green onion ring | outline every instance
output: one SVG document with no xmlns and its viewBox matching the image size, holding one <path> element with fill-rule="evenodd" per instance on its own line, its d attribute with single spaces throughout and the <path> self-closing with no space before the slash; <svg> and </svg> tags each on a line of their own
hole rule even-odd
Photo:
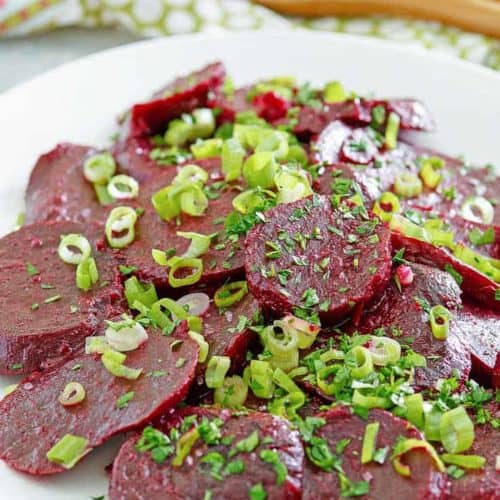
<svg viewBox="0 0 500 500">
<path fill-rule="evenodd" d="M 445 340 L 448 335 L 450 325 L 449 324 L 452 317 L 451 313 L 448 309 L 441 305 L 436 306 L 432 307 L 429 313 L 429 319 L 432 333 L 435 338 L 439 340 Z"/>
<path fill-rule="evenodd" d="M 467 450 L 471 447 L 474 440 L 474 425 L 463 406 L 458 407 L 448 411 L 443 414 L 440 421 L 440 433 L 441 441 L 446 451 L 453 454 L 462 452 Z"/>
<path fill-rule="evenodd" d="M 394 339 L 387 337 L 369 336 L 370 340 L 366 347 L 369 351 L 374 365 L 379 366 L 385 366 L 389 364 L 395 364 L 400 359 L 401 353 L 401 345 Z"/>
<path fill-rule="evenodd" d="M 192 240 L 188 248 L 181 257 L 193 257 L 193 258 L 202 256 L 209 251 L 211 242 L 213 235 L 206 235 L 194 232 L 187 232 L 177 231 L 176 235 L 185 238 Z"/>
<path fill-rule="evenodd" d="M 477 222 L 490 225 L 493 221 L 494 215 L 494 208 L 490 201 L 481 196 L 471 196 L 466 199 L 462 205 L 460 212 L 463 218 L 473 222 Z"/>
<path fill-rule="evenodd" d="M 413 174 L 408 172 L 404 172 L 396 175 L 394 182 L 394 190 L 396 194 L 405 198 L 412 198 L 416 197 L 421 194 L 423 189 L 422 182 L 417 176 Z"/>
<path fill-rule="evenodd" d="M 96 263 L 94 257 L 90 257 L 85 260 L 79 263 L 76 269 L 76 284 L 78 288 L 87 292 L 94 284 L 98 283 L 99 275 Z"/>
<path fill-rule="evenodd" d="M 327 396 L 331 396 L 335 393 L 336 389 L 336 385 L 334 381 L 329 382 L 330 379 L 334 379 L 339 369 L 339 365 L 330 365 L 332 366 L 327 366 L 318 370 L 316 374 L 316 383 L 319 389 Z"/>
<path fill-rule="evenodd" d="M 377 435 L 379 430 L 380 424 L 379 422 L 373 422 L 366 425 L 362 444 L 361 463 L 364 464 L 371 462 L 376 448 L 376 443 Z"/>
<path fill-rule="evenodd" d="M 386 409 L 391 407 L 392 405 L 391 401 L 387 398 L 376 396 L 366 396 L 362 394 L 361 390 L 355 389 L 353 393 L 352 402 L 353 406 L 358 406 L 369 409 L 375 408 L 379 408 Z"/>
<path fill-rule="evenodd" d="M 180 467 L 196 442 L 200 437 L 198 429 L 195 427 L 182 435 L 177 442 L 176 447 L 176 453 L 172 461 L 172 466 L 176 467 Z"/>
<path fill-rule="evenodd" d="M 259 186 L 264 189 L 268 189 L 274 187 L 274 179 L 277 168 L 277 164 L 273 152 L 258 152 L 248 157 L 243 164 L 243 175 L 249 186 L 254 188 Z"/>
<path fill-rule="evenodd" d="M 101 355 L 101 360 L 103 364 L 107 371 L 116 377 L 124 378 L 130 380 L 134 380 L 138 379 L 141 374 L 143 370 L 141 369 L 136 369 L 124 366 L 124 362 L 126 359 L 126 355 L 112 350 L 107 350 Z"/>
<path fill-rule="evenodd" d="M 390 150 L 397 148 L 398 132 L 399 134 L 400 119 L 399 115 L 391 111 L 388 116 L 386 128 L 385 133 L 385 143 L 386 147 Z"/>
<path fill-rule="evenodd" d="M 84 388 L 80 383 L 76 382 L 69 382 L 65 387 L 59 396 L 58 401 L 64 406 L 73 406 L 80 403 L 84 400 L 86 396 L 86 392 Z"/>
<path fill-rule="evenodd" d="M 206 341 L 204 337 L 200 333 L 190 330 L 188 332 L 189 337 L 197 343 L 199 347 L 198 363 L 204 363 L 207 358 L 209 350 L 209 345 Z"/>
<path fill-rule="evenodd" d="M 445 163 L 443 159 L 438 157 L 430 157 L 423 160 L 420 169 L 419 174 L 423 181 L 424 185 L 430 189 L 435 189 L 440 183 L 442 179 L 442 175 L 438 172 L 444 167 Z"/>
<path fill-rule="evenodd" d="M 89 182 L 99 184 L 106 184 L 114 174 L 116 169 L 116 164 L 113 157 L 110 153 L 105 152 L 91 156 L 84 162 L 83 169 L 84 176 Z"/>
<path fill-rule="evenodd" d="M 401 457 L 412 450 L 424 449 L 428 452 L 437 468 L 439 472 L 445 472 L 445 467 L 432 445 L 426 441 L 413 438 L 408 439 L 404 439 L 399 441 L 394 450 L 393 457 L 394 459 L 393 464 L 396 471 L 405 476 L 411 476 L 410 467 L 400 461 Z"/>
<path fill-rule="evenodd" d="M 237 180 L 241 175 L 244 158 L 246 154 L 245 150 L 236 138 L 230 138 L 223 143 L 221 155 L 221 169 L 225 176 L 225 180 L 229 182 Z"/>
<path fill-rule="evenodd" d="M 92 250 L 90 243 L 83 235 L 71 233 L 72 234 L 62 235 L 58 248 L 58 255 L 65 263 L 77 265 L 90 257 Z M 76 247 L 80 252 L 73 252 L 70 247 Z"/>
<path fill-rule="evenodd" d="M 281 320 L 277 320 L 271 325 L 266 327 L 261 333 L 261 339 L 266 349 L 270 351 L 274 355 L 282 358 L 287 356 L 298 349 L 298 336 L 296 330 L 290 327 L 288 323 Z"/>
<path fill-rule="evenodd" d="M 204 185 L 208 180 L 208 172 L 204 169 L 194 164 L 189 164 L 182 167 L 179 171 L 175 178 L 173 179 L 172 184 L 181 185 L 189 185 L 194 183 Z"/>
<path fill-rule="evenodd" d="M 205 383 L 207 387 L 213 389 L 218 388 L 223 386 L 224 379 L 230 367 L 231 361 L 228 356 L 212 356 L 208 362 L 205 373 Z"/>
<path fill-rule="evenodd" d="M 203 273 L 203 263 L 201 259 L 197 258 L 193 258 L 177 257 L 175 256 L 168 260 L 170 268 L 169 271 L 168 280 L 171 287 L 176 288 L 191 285 L 196 283 L 200 280 Z M 183 278 L 177 278 L 176 273 L 184 269 L 191 269 L 191 273 L 187 276 Z"/>
<path fill-rule="evenodd" d="M 214 403 L 226 408 L 239 408 L 243 406 L 247 398 L 248 392 L 248 386 L 243 379 L 243 378 L 237 375 L 232 375 L 234 376 L 224 378 L 223 385 L 220 387 L 214 389 Z"/>
<path fill-rule="evenodd" d="M 137 220 L 137 214 L 135 210 L 130 207 L 122 206 L 113 209 L 108 216 L 105 227 L 105 232 L 109 245 L 113 248 L 125 248 L 133 242 L 135 238 L 135 224 Z M 114 233 L 125 233 L 120 236 L 115 236 Z"/>
<path fill-rule="evenodd" d="M 132 177 L 125 175 L 117 175 L 111 178 L 107 186 L 108 192 L 112 198 L 117 200 L 128 199 L 132 199 L 137 197 L 139 192 L 139 183 Z"/>
<path fill-rule="evenodd" d="M 372 210 L 382 221 L 389 222 L 394 214 L 400 212 L 401 208 L 400 204 L 399 199 L 394 193 L 390 192 L 384 192 L 380 197 L 375 203 Z"/>
<path fill-rule="evenodd" d="M 248 292 L 248 287 L 246 281 L 234 281 L 226 284 L 217 289 L 214 295 L 214 301 L 215 305 L 219 308 L 226 308 L 231 306 L 241 301 Z"/>
<path fill-rule="evenodd" d="M 357 366 L 351 368 L 351 377 L 358 379 L 364 378 L 370 374 L 374 370 L 372 358 L 369 350 L 361 346 L 356 346 L 349 352 L 354 356 Z"/>
<path fill-rule="evenodd" d="M 268 361 L 255 360 L 251 360 L 250 365 L 247 372 L 248 376 L 248 380 L 247 382 L 255 396 L 265 399 L 269 399 L 272 398 L 274 390 L 273 375 L 273 369 Z"/>
</svg>

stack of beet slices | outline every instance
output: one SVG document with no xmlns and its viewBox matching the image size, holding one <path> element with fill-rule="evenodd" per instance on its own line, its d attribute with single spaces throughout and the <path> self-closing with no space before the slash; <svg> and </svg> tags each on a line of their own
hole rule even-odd
<svg viewBox="0 0 500 500">
<path fill-rule="evenodd" d="M 112 465 L 108 495 L 111 500 L 154 499 L 328 499 L 344 497 L 430 499 L 500 499 L 499 449 L 500 329 L 500 179 L 491 167 L 472 168 L 460 160 L 408 143 L 404 131 L 432 132 L 436 125 L 423 103 L 413 99 L 369 99 L 349 97 L 337 81 L 318 91 L 287 78 L 277 78 L 235 89 L 219 61 L 171 82 L 145 102 L 133 105 L 120 119 L 119 137 L 109 151 L 64 142 L 40 157 L 32 171 L 26 193 L 25 225 L 0 240 L 0 374 L 24 377 L 0 400 L 0 458 L 15 470 L 34 475 L 63 473 L 115 434 L 128 434 Z M 73 242 L 60 250 L 66 236 Z"/>
</svg>

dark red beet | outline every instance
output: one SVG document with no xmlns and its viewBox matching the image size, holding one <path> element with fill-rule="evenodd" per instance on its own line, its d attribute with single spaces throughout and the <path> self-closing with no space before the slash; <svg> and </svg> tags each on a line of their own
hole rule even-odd
<svg viewBox="0 0 500 500">
<path fill-rule="evenodd" d="M 495 382 L 494 372 L 497 359 L 500 353 L 500 314 L 493 312 L 469 302 L 464 304 L 464 307 L 457 314 L 458 329 L 457 332 L 463 343 L 469 346 L 471 350 L 472 370 L 472 376 L 483 384 L 495 388 L 500 388 L 500 380 Z"/>
<path fill-rule="evenodd" d="M 406 454 L 404 461 L 410 466 L 411 476 L 407 478 L 397 473 L 393 467 L 390 458 L 391 452 L 399 437 L 418 439 L 423 439 L 421 433 L 409 423 L 383 410 L 371 410 L 367 421 L 351 413 L 347 407 L 340 407 L 318 414 L 327 422 L 316 433 L 326 440 L 333 454 L 339 441 L 348 438 L 349 442 L 342 453 L 342 468 L 346 476 L 353 482 L 364 480 L 369 482 L 369 493 L 358 498 L 373 499 L 445 499 L 449 489 L 449 484 L 445 475 L 438 472 L 429 453 L 424 449 L 416 449 Z M 325 472 L 306 459 L 304 471 L 303 488 L 303 500 L 324 500 L 340 497 L 341 490 L 337 472 Z M 366 424 L 378 421 L 380 425 L 376 440 L 376 449 L 390 447 L 389 455 L 383 465 L 373 462 L 361 464 L 361 450 Z"/>
<path fill-rule="evenodd" d="M 433 387 L 438 379 L 449 378 L 456 370 L 458 379 L 464 383 L 467 379 L 471 365 L 468 345 L 461 333 L 458 316 L 461 305 L 460 290 L 449 274 L 427 266 L 412 264 L 411 266 L 414 276 L 413 282 L 399 291 L 392 279 L 383 298 L 377 306 L 363 317 L 358 325 L 346 328 L 348 332 L 371 333 L 377 328 L 384 327 L 385 335 L 393 337 L 400 342 L 410 341 L 410 348 L 426 357 L 427 361 L 427 368 L 416 368 L 414 386 L 420 389 Z M 428 315 L 418 303 L 418 299 L 422 299 L 428 303 L 430 307 L 440 304 L 448 308 L 453 315 L 447 339 L 443 341 L 434 338 L 430 325 Z"/>
<path fill-rule="evenodd" d="M 252 103 L 258 116 L 270 122 L 282 119 L 287 116 L 288 109 L 290 108 L 290 103 L 278 94 L 274 92 L 264 92 L 266 93 L 259 94 L 254 97 Z"/>
<path fill-rule="evenodd" d="M 319 109 L 306 106 L 300 109 L 297 125 L 294 132 L 300 136 L 308 136 L 321 133 L 329 123 L 335 120 L 342 120 L 349 124 L 358 126 L 370 124 L 372 118 L 371 111 L 376 106 L 382 106 L 386 112 L 386 117 L 392 111 L 400 117 L 400 129 L 406 130 L 433 131 L 435 126 L 430 114 L 420 101 L 408 99 L 371 100 L 357 99 L 340 103 L 326 104 Z"/>
<path fill-rule="evenodd" d="M 226 95 L 221 91 L 215 92 L 213 97 L 210 101 L 209 106 L 213 108 L 217 108 L 220 112 L 217 116 L 217 123 L 234 122 L 237 113 L 245 111 L 249 111 L 253 109 L 252 104 L 247 98 L 247 93 L 253 87 L 249 86 L 245 86 L 234 90 L 234 92 L 230 95 Z"/>
<path fill-rule="evenodd" d="M 232 437 L 232 445 L 207 445 L 199 438 L 180 467 L 171 466 L 171 457 L 164 464 L 157 464 L 150 457 L 150 452 L 136 452 L 137 436 L 130 438 L 122 447 L 114 462 L 110 488 L 108 493 L 110 500 L 124 500 L 141 498 L 156 499 L 203 499 L 206 491 L 212 491 L 212 498 L 226 500 L 247 498 L 250 488 L 256 484 L 261 484 L 267 494 L 267 500 L 290 499 L 301 499 L 301 489 L 303 462 L 303 448 L 297 431 L 293 431 L 288 421 L 268 414 L 252 412 L 246 415 L 231 414 L 228 410 L 218 410 L 214 408 L 185 408 L 174 413 L 156 426 L 167 435 L 172 427 L 179 425 L 184 416 L 197 415 L 199 423 L 204 417 L 210 420 L 217 418 L 223 419 L 222 437 Z M 210 474 L 210 465 L 200 460 L 210 452 L 220 453 L 226 462 L 237 459 L 243 460 L 244 468 L 243 473 L 226 475 L 223 480 L 214 479 Z M 278 452 L 280 461 L 287 467 L 287 474 L 283 484 L 276 484 L 276 474 L 272 465 L 260 459 L 259 455 L 262 450 L 270 450 Z M 251 452 L 241 452 L 231 458 L 227 457 L 229 452 L 237 442 L 248 437 L 254 430 L 258 432 L 260 444 Z M 269 443 L 265 444 L 265 438 L 269 438 Z"/>
<path fill-rule="evenodd" d="M 266 212 L 267 223 L 257 225 L 249 232 L 245 244 L 245 268 L 250 289 L 263 308 L 279 315 L 301 308 L 318 312 L 323 321 L 331 321 L 348 314 L 355 305 L 367 303 L 381 293 L 389 278 L 391 262 L 388 228 L 380 223 L 376 225 L 375 219 L 353 214 L 348 208 L 344 213 L 339 209 L 334 210 L 326 197 L 315 195 L 293 203 L 283 204 Z M 273 250 L 272 245 L 279 245 L 279 255 L 269 259 L 265 254 Z M 287 285 L 282 284 L 285 276 Z"/>
<path fill-rule="evenodd" d="M 79 222 L 102 220 L 104 210 L 97 200 L 93 186 L 85 178 L 83 174 L 83 164 L 86 159 L 97 151 L 85 146 L 63 143 L 39 158 L 31 173 L 25 196 L 26 202 L 26 223 L 30 223 L 51 220 L 70 220 Z"/>
<path fill-rule="evenodd" d="M 450 498 L 454 500 L 498 500 L 500 489 L 500 474 L 496 466 L 498 454 L 498 444 L 500 441 L 500 429 L 494 428 L 489 424 L 483 425 L 475 425 L 475 438 L 472 447 L 465 453 L 482 456 L 487 460 L 484 468 L 479 470 L 468 470 L 464 476 L 457 480 L 452 480 L 451 485 L 451 494 Z M 498 403 L 489 403 L 486 408 L 491 412 L 492 417 L 496 418 L 500 418 L 500 409 Z"/>
<path fill-rule="evenodd" d="M 198 356 L 198 345 L 186 335 L 187 326 L 184 322 L 172 336 L 165 336 L 156 330 L 150 330 L 148 340 L 140 347 L 134 351 L 127 353 L 126 366 L 143 369 L 143 373 L 135 382 L 114 376 L 106 370 L 98 355 L 80 354 L 57 369 L 35 374 L 24 380 L 13 393 L 0 402 L 0 457 L 17 470 L 39 475 L 63 472 L 64 468 L 46 458 L 46 454 L 58 440 L 68 433 L 88 439 L 90 449 L 97 447 L 115 434 L 136 428 L 163 412 L 173 407 L 184 398 L 193 379 Z M 78 382 L 85 388 L 86 396 L 82 403 L 67 408 L 58 402 L 59 395 L 69 382 Z M 125 408 L 117 408 L 117 399 L 130 391 L 135 393 Z M 178 340 L 182 341 L 173 350 L 172 343 Z M 177 363 L 181 359 L 186 360 L 181 364 Z"/>
<path fill-rule="evenodd" d="M 152 194 L 171 183 L 178 172 L 176 168 L 172 167 L 159 175 L 142 184 L 139 196 L 139 204 L 145 209 L 145 213 L 141 216 L 136 224 L 136 237 L 134 242 L 121 252 L 127 264 L 137 267 L 137 277 L 144 281 L 152 282 L 161 289 L 168 288 L 168 270 L 154 262 L 150 253 L 153 248 L 164 250 L 171 248 L 176 248 L 176 255 L 181 255 L 189 248 L 190 240 L 177 235 L 177 231 L 195 232 L 208 235 L 221 231 L 224 218 L 233 210 L 231 201 L 240 192 L 229 187 L 222 189 L 218 198 L 209 200 L 209 205 L 204 215 L 197 217 L 181 214 L 179 225 L 175 219 L 168 222 L 162 221 L 152 206 L 150 199 Z M 217 245 L 222 243 L 219 238 L 214 238 L 210 250 L 202 257 L 204 268 L 202 279 L 197 284 L 221 282 L 228 278 L 241 276 L 243 272 L 243 253 L 240 249 L 239 243 L 228 243 L 221 249 Z M 215 182 L 223 180 L 223 175 L 220 170 L 220 158 L 201 160 L 196 163 L 207 169 L 210 175 L 209 185 Z"/>
<path fill-rule="evenodd" d="M 154 95 L 153 100 L 143 103 L 134 105 L 131 109 L 125 125 L 126 131 L 125 137 L 141 137 L 161 132 L 168 122 L 184 113 L 188 113 L 197 108 L 207 106 L 210 92 L 217 90 L 223 83 L 225 76 L 225 70 L 222 63 L 213 63 L 198 71 L 176 80 Z"/>
<path fill-rule="evenodd" d="M 472 298 L 484 304 L 489 307 L 494 311 L 500 312 L 500 301 L 495 299 L 495 292 L 500 289 L 500 285 L 470 266 L 461 262 L 457 259 L 444 247 L 436 247 L 429 243 L 404 236 L 399 233 L 393 232 L 391 238 L 392 243 L 395 250 L 405 249 L 404 257 L 412 261 L 435 266 L 441 269 L 455 270 L 462 277 L 461 286 L 462 290 Z"/>
<path fill-rule="evenodd" d="M 110 256 L 99 251 L 102 229 L 93 225 L 83 225 L 63 221 L 41 223 L 24 227 L 0 240 L 0 273 L 1 279 L 0 305 L 5 313 L 0 316 L 0 374 L 15 374 L 28 373 L 44 364 L 67 356 L 80 347 L 84 338 L 95 333 L 103 320 L 122 312 L 123 293 L 116 261 Z M 86 293 L 77 288 L 75 274 L 76 266 L 64 263 L 56 254 L 61 235 L 70 233 L 84 234 L 91 243 L 99 274 L 99 283 Z M 28 263 L 34 266 L 36 274 L 30 276 L 27 270 Z M 61 296 L 52 302 L 51 298 Z"/>
</svg>

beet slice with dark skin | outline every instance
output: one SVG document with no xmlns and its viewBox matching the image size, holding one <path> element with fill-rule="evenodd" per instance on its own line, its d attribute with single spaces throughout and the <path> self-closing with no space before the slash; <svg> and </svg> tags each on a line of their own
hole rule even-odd
<svg viewBox="0 0 500 500">
<path fill-rule="evenodd" d="M 334 455 L 339 442 L 345 439 L 349 440 L 341 455 L 343 472 L 351 482 L 369 481 L 369 493 L 358 498 L 383 499 L 417 498 L 436 499 L 446 498 L 449 488 L 447 477 L 437 470 L 429 453 L 424 449 L 416 449 L 407 453 L 403 460 L 410 466 L 411 477 L 403 477 L 393 467 L 390 455 L 399 437 L 422 440 L 423 436 L 417 429 L 407 422 L 383 410 L 371 410 L 366 420 L 352 414 L 347 407 L 338 407 L 316 415 L 325 420 L 325 424 L 317 430 L 316 435 L 325 440 Z M 341 488 L 338 475 L 335 471 L 324 471 L 306 459 L 304 471 L 303 488 L 303 500 L 315 500 L 337 498 L 341 497 Z M 376 439 L 375 449 L 389 447 L 389 454 L 383 465 L 372 461 L 366 464 L 361 464 L 361 451 L 366 425 L 375 422 L 380 424 Z"/>
<path fill-rule="evenodd" d="M 127 353 L 126 366 L 133 368 L 142 368 L 143 372 L 136 381 L 116 377 L 108 372 L 97 355 L 79 354 L 58 368 L 42 373 L 36 372 L 21 382 L 16 390 L 0 402 L 0 457 L 16 470 L 38 475 L 58 473 L 65 470 L 62 466 L 47 459 L 46 454 L 66 433 L 87 438 L 89 450 L 97 447 L 115 434 L 134 429 L 174 406 L 184 398 L 193 379 L 198 355 L 198 345 L 187 336 L 187 327 L 184 322 L 172 336 L 163 336 L 159 330 L 149 329 L 149 339 L 135 351 Z M 82 402 L 68 408 L 57 401 L 60 394 L 69 382 L 78 382 L 85 388 L 86 396 Z M 123 407 L 116 403 L 120 397 L 130 392 L 134 393 L 128 404 Z M 19 433 L 18 428 L 24 429 L 23 433 Z"/>
<path fill-rule="evenodd" d="M 230 185 L 222 187 L 224 177 L 220 170 L 220 159 L 214 158 L 196 162 L 210 173 L 208 187 L 212 186 L 214 199 L 209 199 L 208 207 L 204 215 L 197 217 L 181 214 L 177 220 L 163 221 L 153 207 L 150 199 L 152 194 L 171 183 L 178 172 L 177 168 L 168 168 L 165 172 L 142 184 L 137 203 L 146 211 L 138 220 L 135 227 L 136 235 L 134 242 L 121 252 L 126 264 L 137 268 L 137 276 L 140 280 L 154 283 L 160 290 L 170 288 L 168 281 L 168 269 L 159 265 L 152 259 L 151 252 L 153 248 L 164 250 L 174 248 L 178 256 L 182 255 L 190 245 L 190 240 L 177 235 L 177 231 L 194 232 L 208 235 L 223 231 L 223 223 L 225 218 L 233 209 L 231 201 L 239 192 Z M 204 268 L 202 277 L 197 286 L 207 283 L 219 283 L 229 278 L 236 278 L 243 275 L 243 253 L 238 242 L 223 242 L 224 236 L 220 235 L 212 240 L 211 248 L 202 257 Z M 221 187 L 218 192 L 213 185 Z"/>
<path fill-rule="evenodd" d="M 83 164 L 87 158 L 98 152 L 94 148 L 68 143 L 62 143 L 39 158 L 31 173 L 25 196 L 26 206 L 25 216 L 27 224 L 49 220 L 71 220 L 77 222 L 84 222 L 102 220 L 103 216 L 103 208 L 97 200 L 93 186 L 85 178 L 83 174 Z"/>
<path fill-rule="evenodd" d="M 500 313 L 496 313 L 471 302 L 466 302 L 463 307 L 456 315 L 458 326 L 457 332 L 463 343 L 470 346 L 471 352 L 472 368 L 471 372 L 473 377 L 484 385 L 500 389 L 500 380 L 495 380 L 495 366 L 500 353 Z"/>
<path fill-rule="evenodd" d="M 500 285 L 485 275 L 468 265 L 463 263 L 457 259 L 444 247 L 437 247 L 429 243 L 405 236 L 396 232 L 392 232 L 391 239 L 394 250 L 405 249 L 405 258 L 412 261 L 434 266 L 440 269 L 452 272 L 460 282 L 460 286 L 465 293 L 473 299 L 483 304 L 488 307 L 493 311 L 500 312 L 500 300 L 496 300 L 496 295 L 500 289 Z"/>
<path fill-rule="evenodd" d="M 123 291 L 115 259 L 103 251 L 102 230 L 99 226 L 62 221 L 39 223 L 24 227 L 0 240 L 0 304 L 5 313 L 0 318 L 0 374 L 24 374 L 69 355 L 80 347 L 84 338 L 95 333 L 102 320 L 123 312 Z M 64 263 L 57 254 L 60 236 L 71 233 L 82 234 L 91 242 L 99 274 L 99 282 L 86 292 L 79 290 L 76 285 L 76 266 Z"/>
<path fill-rule="evenodd" d="M 212 492 L 212 498 L 229 499 L 248 498 L 250 489 L 259 483 L 267 495 L 268 500 L 288 499 L 292 500 L 301 498 L 301 485 L 304 454 L 298 432 L 292 429 L 288 421 L 265 413 L 253 412 L 246 414 L 239 414 L 213 408 L 185 408 L 175 412 L 168 418 L 163 419 L 155 426 L 167 435 L 171 429 L 180 425 L 185 417 L 196 416 L 198 426 L 205 419 L 209 421 L 220 419 L 223 423 L 220 430 L 223 439 L 231 440 L 231 444 L 206 444 L 201 438 L 196 441 L 181 466 L 172 466 L 170 456 L 164 463 L 158 464 L 153 461 L 149 452 L 140 452 L 135 449 L 138 437 L 131 437 L 121 448 L 113 466 L 110 488 L 108 493 L 110 500 L 128 500 L 140 498 L 157 499 L 202 499 L 207 491 Z M 215 479 L 210 472 L 210 463 L 203 463 L 203 458 L 209 453 L 219 453 L 225 463 L 240 459 L 244 465 L 241 473 L 223 473 L 223 480 Z M 282 484 L 277 484 L 277 476 L 274 466 L 258 457 L 265 450 L 274 451 L 287 471 Z M 241 451 L 230 458 L 229 453 L 238 442 L 248 438 L 253 433 L 257 433 L 259 444 L 250 452 Z"/>
<path fill-rule="evenodd" d="M 207 106 L 210 92 L 216 91 L 223 83 L 225 76 L 225 70 L 223 64 L 218 62 L 206 66 L 198 71 L 177 79 L 156 93 L 150 101 L 132 106 L 125 123 L 124 137 L 142 137 L 162 132 L 168 122 L 184 113 L 188 113 L 197 108 Z"/>
<path fill-rule="evenodd" d="M 372 120 L 372 109 L 378 106 L 384 108 L 386 116 L 392 111 L 400 117 L 400 128 L 404 130 L 433 131 L 435 127 L 434 121 L 429 112 L 420 101 L 412 99 L 398 99 L 376 100 L 356 99 L 334 104 L 325 104 L 319 108 L 305 106 L 300 109 L 297 124 L 294 131 L 299 137 L 307 137 L 321 133 L 332 121 L 342 120 L 351 125 L 369 125 Z"/>
<path fill-rule="evenodd" d="M 377 328 L 384 328 L 384 334 L 409 347 L 427 359 L 427 366 L 423 368 L 416 368 L 413 386 L 418 389 L 433 388 L 437 380 L 448 378 L 455 373 L 459 381 L 466 382 L 471 366 L 468 344 L 463 337 L 459 323 L 459 311 L 461 306 L 460 291 L 452 277 L 448 273 L 423 265 L 411 264 L 414 277 L 411 285 L 401 286 L 401 292 L 392 278 L 383 297 L 374 309 L 366 313 L 356 325 L 344 327 L 346 331 L 351 333 L 370 334 Z M 453 317 L 450 323 L 450 329 L 446 340 L 439 340 L 434 337 L 430 326 L 428 314 L 424 309 L 428 306 L 432 307 L 435 305 L 442 305 L 449 309 Z"/>
<path fill-rule="evenodd" d="M 453 500 L 497 500 L 500 489 L 500 475 L 496 466 L 498 454 L 498 444 L 500 441 L 500 428 L 494 428 L 490 423 L 480 425 L 476 424 L 474 427 L 474 441 L 471 447 L 467 450 L 466 454 L 483 456 L 486 460 L 485 466 L 481 469 L 477 470 L 467 470 L 464 476 L 458 479 L 451 479 L 451 494 L 449 498 Z M 492 417 L 498 419 L 500 418 L 500 408 L 498 403 L 492 402 L 486 406 Z"/>
<path fill-rule="evenodd" d="M 386 226 L 368 215 L 355 215 L 355 209 L 344 206 L 344 211 L 332 208 L 329 200 L 325 197 L 315 195 L 293 203 L 283 204 L 266 212 L 266 223 L 255 226 L 248 234 L 245 244 L 245 268 L 250 289 L 263 308 L 279 315 L 299 309 L 318 313 L 322 321 L 329 322 L 345 316 L 355 307 L 369 302 L 382 292 L 388 281 L 391 266 L 389 232 Z"/>
</svg>

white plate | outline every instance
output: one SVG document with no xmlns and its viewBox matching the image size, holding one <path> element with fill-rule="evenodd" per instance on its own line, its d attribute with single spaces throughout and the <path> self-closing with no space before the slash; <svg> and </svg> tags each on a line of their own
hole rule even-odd
<svg viewBox="0 0 500 500">
<path fill-rule="evenodd" d="M 430 108 L 436 119 L 439 130 L 437 134 L 419 139 L 424 143 L 452 154 L 464 154 L 475 163 L 500 163 L 500 154 L 498 129 L 500 121 L 500 75 L 492 71 L 440 55 L 372 39 L 341 35 L 296 31 L 297 32 L 195 35 L 141 42 L 100 53 L 53 70 L 0 96 L 0 141 L 2 181 L 0 187 L 0 235 L 11 231 L 16 215 L 22 210 L 23 192 L 31 167 L 39 154 L 50 149 L 60 140 L 105 145 L 115 129 L 114 117 L 131 103 L 140 100 L 174 76 L 187 72 L 215 59 L 222 59 L 238 84 L 269 76 L 288 74 L 317 83 L 339 78 L 347 87 L 362 93 L 374 92 L 380 96 L 413 96 L 421 98 Z M 1 497 L 31 499 L 79 499 L 105 494 L 108 482 L 102 467 L 112 459 L 118 441 L 95 452 L 74 470 L 58 476 L 39 479 L 17 474 L 0 463 Z M 0 385 L 11 383 L 11 379 L 0 377 Z"/>
</svg>

